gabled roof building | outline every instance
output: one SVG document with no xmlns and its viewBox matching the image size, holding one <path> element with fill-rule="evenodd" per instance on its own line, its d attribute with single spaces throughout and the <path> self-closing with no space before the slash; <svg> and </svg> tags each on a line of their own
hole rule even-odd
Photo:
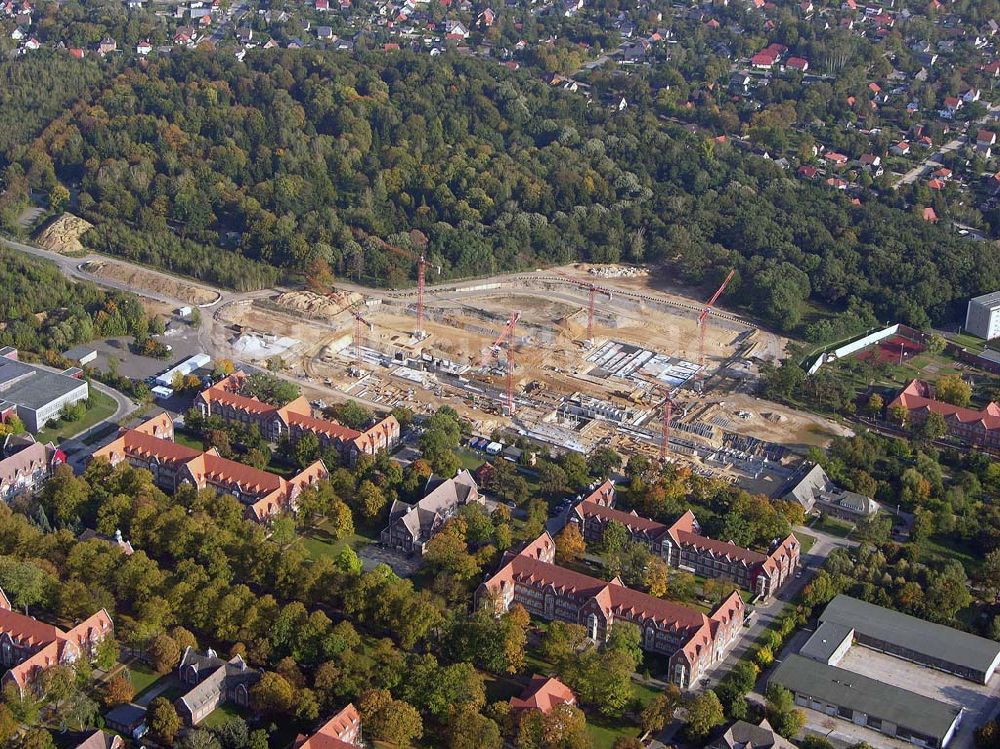
<svg viewBox="0 0 1000 749">
<path fill-rule="evenodd" d="M 521 604 L 531 614 L 547 620 L 559 620 L 583 625 L 591 639 L 597 642 L 606 642 L 616 621 L 632 621 L 642 633 L 641 645 L 644 650 L 666 655 L 669 660 L 667 679 L 685 689 L 692 687 L 720 660 L 742 632 L 745 606 L 738 592 L 734 592 L 709 615 L 677 603 L 663 600 L 626 587 L 617 579 L 607 581 L 585 575 L 553 564 L 555 545 L 547 531 L 516 554 L 509 552 L 505 555 L 500 569 L 477 588 L 475 605 L 493 607 L 499 613 L 507 611 L 515 604 Z"/>
<path fill-rule="evenodd" d="M 589 542 L 600 542 L 609 523 L 617 521 L 627 529 L 633 541 L 643 544 L 674 568 L 686 570 L 705 577 L 727 579 L 765 599 L 770 598 L 791 578 L 798 565 L 800 546 L 794 535 L 775 543 L 768 554 L 744 548 L 732 543 L 709 538 L 703 535 L 693 513 L 688 510 L 670 526 L 660 522 L 613 508 L 613 493 L 610 502 L 595 501 L 608 482 L 574 507 L 569 521 L 578 525 L 585 540 Z"/>
<path fill-rule="evenodd" d="M 31 494 L 38 490 L 51 475 L 55 468 L 67 461 L 64 452 L 50 443 L 39 443 L 29 434 L 22 435 L 8 435 L 4 441 L 3 449 L 0 453 L 0 500 L 9 502 L 13 497 L 23 494 Z"/>
<path fill-rule="evenodd" d="M 5 595 L 0 590 L 0 662 L 5 670 L 0 682 L 5 687 L 12 684 L 22 696 L 27 689 L 35 687 L 40 676 L 47 669 L 57 665 L 70 665 L 83 658 L 92 659 L 96 656 L 97 648 L 104 639 L 113 635 L 114 631 L 112 620 L 106 611 L 102 609 L 67 631 L 14 611 Z"/>
<path fill-rule="evenodd" d="M 889 405 L 889 410 L 899 406 L 906 410 L 911 424 L 919 425 L 925 422 L 931 412 L 936 413 L 943 417 L 949 435 L 966 444 L 1000 449 L 1000 404 L 991 402 L 982 410 L 958 406 L 934 399 L 931 386 L 926 382 L 914 379 L 903 389 Z"/>
<path fill-rule="evenodd" d="M 227 661 L 219 657 L 210 649 L 203 656 L 189 646 L 185 650 L 178 667 L 178 679 L 190 689 L 174 703 L 178 714 L 187 726 L 197 725 L 223 703 L 232 703 L 241 707 L 250 706 L 249 689 L 261 679 L 261 672 L 248 666 L 239 654 Z"/>
<path fill-rule="evenodd" d="M 466 468 L 451 479 L 443 480 L 432 477 L 428 481 L 423 498 L 413 505 L 395 499 L 390 509 L 389 524 L 380 534 L 380 543 L 407 553 L 424 553 L 427 544 L 448 518 L 454 515 L 459 508 L 473 502 L 483 504 L 484 500 L 472 475 Z"/>
<path fill-rule="evenodd" d="M 123 429 L 117 439 L 93 453 L 92 459 L 106 458 L 113 465 L 125 460 L 135 467 L 149 470 L 160 489 L 172 492 L 186 482 L 200 489 L 211 487 L 222 493 L 230 494 L 246 506 L 246 516 L 260 522 L 284 511 L 295 511 L 297 498 L 301 491 L 329 475 L 322 461 L 318 460 L 289 479 L 219 456 L 216 450 L 202 451 L 173 442 L 173 424 L 168 415 L 163 412 L 133 429 Z"/>
<path fill-rule="evenodd" d="M 374 455 L 380 450 L 389 449 L 398 443 L 400 436 L 400 426 L 395 417 L 389 415 L 365 431 L 354 430 L 333 421 L 313 417 L 311 408 L 307 400 L 302 396 L 281 407 L 266 403 L 243 393 L 246 375 L 238 371 L 198 394 L 194 404 L 203 417 L 216 416 L 226 421 L 258 426 L 262 435 L 270 441 L 277 441 L 284 436 L 295 442 L 307 433 L 315 434 L 323 448 L 333 447 L 339 451 L 346 462 L 352 465 L 360 454 Z"/>
<path fill-rule="evenodd" d="M 534 675 L 522 694 L 519 698 L 513 696 L 510 700 L 511 711 L 537 710 L 545 714 L 549 713 L 559 705 L 563 704 L 576 705 L 576 698 L 571 689 L 556 678 Z"/>
<path fill-rule="evenodd" d="M 350 749 L 363 745 L 362 738 L 362 725 L 360 715 L 353 704 L 349 704 L 330 719 L 313 734 L 308 737 L 300 735 L 293 745 L 293 749 Z"/>
<path fill-rule="evenodd" d="M 843 489 L 835 485 L 819 464 L 803 464 L 788 480 L 776 495 L 782 498 L 797 501 L 807 513 L 818 512 L 846 520 L 855 521 L 875 515 L 882 506 L 874 500 L 861 494 Z"/>
</svg>

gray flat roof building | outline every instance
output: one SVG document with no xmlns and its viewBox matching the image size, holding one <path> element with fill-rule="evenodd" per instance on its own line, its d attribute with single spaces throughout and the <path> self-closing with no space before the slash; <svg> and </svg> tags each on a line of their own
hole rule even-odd
<svg viewBox="0 0 1000 749">
<path fill-rule="evenodd" d="M 780 684 L 793 693 L 797 705 L 843 719 L 899 739 L 935 749 L 944 749 L 956 731 L 962 715 L 961 709 L 913 692 L 874 680 L 856 673 L 797 655 L 791 655 L 781 662 L 770 677 L 769 682 Z"/>
<path fill-rule="evenodd" d="M 853 627 L 833 622 L 824 622 L 814 633 L 799 651 L 799 655 L 830 665 L 835 665 L 851 646 L 855 631 Z"/>
<path fill-rule="evenodd" d="M 49 420 L 57 418 L 64 405 L 71 405 L 89 398 L 89 388 L 87 382 L 63 373 L 59 373 L 16 360 L 16 350 L 0 357 L 0 412 L 14 406 L 18 416 L 30 432 L 38 432 Z"/>
<path fill-rule="evenodd" d="M 967 315 L 965 323 L 965 331 L 988 340 L 1000 336 L 1000 292 L 993 292 L 970 299 L 967 308 Z"/>
<path fill-rule="evenodd" d="M 824 627 L 828 623 L 852 628 L 858 644 L 947 672 L 984 684 L 989 681 L 1000 662 L 1000 643 L 945 626 L 929 622 L 844 595 L 839 595 L 830 602 L 819 618 Z"/>
</svg>

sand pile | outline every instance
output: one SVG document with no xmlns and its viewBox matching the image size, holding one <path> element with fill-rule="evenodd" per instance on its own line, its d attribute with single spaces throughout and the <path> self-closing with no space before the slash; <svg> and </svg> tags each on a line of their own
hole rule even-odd
<svg viewBox="0 0 1000 749">
<path fill-rule="evenodd" d="M 36 238 L 36 243 L 43 248 L 61 253 L 82 251 L 84 248 L 79 238 L 94 225 L 81 218 L 69 213 L 63 213 L 43 229 Z"/>
</svg>

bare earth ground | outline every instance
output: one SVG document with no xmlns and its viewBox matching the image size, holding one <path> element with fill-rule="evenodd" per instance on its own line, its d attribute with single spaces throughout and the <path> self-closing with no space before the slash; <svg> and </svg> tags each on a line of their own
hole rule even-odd
<svg viewBox="0 0 1000 749">
<path fill-rule="evenodd" d="M 61 253 L 80 251 L 84 248 L 79 238 L 94 225 L 70 213 L 63 213 L 40 232 L 34 241 L 41 247 Z"/>
<path fill-rule="evenodd" d="M 209 304 L 217 298 L 213 292 L 188 283 L 179 278 L 147 272 L 140 268 L 106 260 L 96 262 L 89 262 L 84 269 L 88 272 L 101 277 L 127 284 L 139 293 L 144 290 L 183 300 L 192 305 Z"/>
</svg>

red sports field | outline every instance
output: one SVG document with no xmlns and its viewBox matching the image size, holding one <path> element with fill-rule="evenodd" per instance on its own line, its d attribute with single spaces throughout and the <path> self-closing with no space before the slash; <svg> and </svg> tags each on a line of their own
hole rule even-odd
<svg viewBox="0 0 1000 749">
<path fill-rule="evenodd" d="M 878 361 L 899 364 L 901 355 L 904 361 L 926 350 L 921 344 L 902 336 L 896 335 L 882 341 L 876 345 L 868 348 L 858 354 L 858 358 L 865 361 Z"/>
</svg>

